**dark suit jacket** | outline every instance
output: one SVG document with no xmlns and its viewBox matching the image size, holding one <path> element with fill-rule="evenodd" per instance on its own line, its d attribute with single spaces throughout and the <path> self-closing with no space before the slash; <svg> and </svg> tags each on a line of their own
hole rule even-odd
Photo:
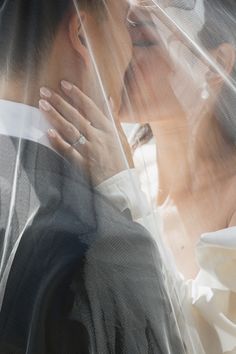
<svg viewBox="0 0 236 354">
<path fill-rule="evenodd" d="M 82 175 L 75 172 L 69 164 L 52 151 L 36 143 L 8 137 L 0 136 L 0 259 L 2 260 L 0 278 L 3 283 L 9 265 L 10 269 L 5 288 L 1 282 L 0 294 L 4 294 L 0 317 L 0 354 L 64 354 L 89 353 L 104 354 L 108 353 L 143 354 L 170 353 L 182 354 L 183 349 L 162 275 L 162 264 L 156 245 L 142 227 L 134 223 L 126 215 L 122 215 L 104 199 L 93 191 L 88 182 Z M 16 250 L 12 263 L 9 263 L 12 250 Z"/>
</svg>

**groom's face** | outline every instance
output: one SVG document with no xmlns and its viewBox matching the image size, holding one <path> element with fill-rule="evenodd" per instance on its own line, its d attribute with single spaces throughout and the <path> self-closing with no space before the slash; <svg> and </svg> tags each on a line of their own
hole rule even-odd
<svg viewBox="0 0 236 354">
<path fill-rule="evenodd" d="M 124 77 L 125 72 L 132 58 L 132 45 L 130 35 L 127 26 L 127 18 L 129 10 L 129 3 L 125 0 L 107 0 L 104 11 L 104 15 L 98 20 L 94 20 L 93 15 L 91 17 L 91 22 L 88 27 L 88 35 L 91 47 L 91 54 L 94 58 L 97 68 L 97 76 L 99 74 L 104 91 L 108 97 L 112 97 L 116 109 L 118 110 L 121 102 L 121 95 L 123 87 Z"/>
</svg>

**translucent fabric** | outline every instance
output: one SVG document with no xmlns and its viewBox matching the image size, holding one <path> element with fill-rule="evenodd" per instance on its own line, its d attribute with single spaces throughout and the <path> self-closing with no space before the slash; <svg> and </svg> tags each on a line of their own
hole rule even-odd
<svg viewBox="0 0 236 354">
<path fill-rule="evenodd" d="M 236 6 L 234 0 L 136 0 L 0 0 L 0 354 L 74 354 L 79 353 L 108 354 L 180 354 L 184 353 L 205 354 L 236 353 L 236 289 L 234 272 L 236 259 L 235 174 L 235 37 Z M 122 123 L 134 124 L 134 131 L 128 143 Z"/>
<path fill-rule="evenodd" d="M 0 354 L 20 354 L 127 353 L 174 353 L 179 354 L 188 352 L 187 343 L 192 342 L 185 324 L 183 307 L 178 302 L 175 286 L 170 277 L 172 270 L 168 270 L 164 248 L 154 240 L 159 231 L 159 221 L 153 220 L 155 235 L 149 234 L 150 209 L 140 189 L 135 173 L 130 150 L 118 118 L 122 103 L 125 75 L 132 59 L 132 42 L 129 30 L 129 15 L 132 9 L 126 1 L 111 0 L 107 1 L 29 0 L 1 0 L 0 5 L 0 242 Z M 121 187 L 124 182 L 129 184 L 128 190 Z"/>
</svg>

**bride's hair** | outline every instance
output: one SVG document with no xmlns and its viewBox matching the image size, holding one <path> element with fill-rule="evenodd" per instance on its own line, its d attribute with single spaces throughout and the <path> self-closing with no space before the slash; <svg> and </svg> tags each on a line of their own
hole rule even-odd
<svg viewBox="0 0 236 354">
<path fill-rule="evenodd" d="M 204 0 L 205 8 L 205 24 L 198 36 L 204 48 L 208 50 L 216 48 L 223 43 L 229 43 L 234 46 L 236 51 L 236 0 Z M 226 82 L 224 85 L 216 101 L 214 115 L 219 122 L 223 132 L 232 143 L 236 143 L 236 62 L 235 62 L 229 78 L 231 83 L 230 87 Z"/>
<path fill-rule="evenodd" d="M 216 48 L 223 43 L 229 43 L 236 48 L 236 0 L 204 0 L 205 14 L 205 21 L 204 25 L 198 34 L 198 37 L 204 49 L 209 50 Z M 216 118 L 219 122 L 223 133 L 232 143 L 236 143 L 236 63 L 235 63 L 230 76 L 231 87 L 225 83 L 217 99 L 214 113 Z M 144 125 L 142 129 L 142 126 L 135 135 L 131 144 L 136 147 L 144 144 L 152 138 L 152 133 L 149 125 Z"/>
</svg>

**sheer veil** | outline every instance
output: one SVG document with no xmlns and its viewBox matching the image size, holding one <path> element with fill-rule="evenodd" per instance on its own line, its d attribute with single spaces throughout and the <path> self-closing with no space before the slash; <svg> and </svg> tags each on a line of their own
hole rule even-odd
<svg viewBox="0 0 236 354">
<path fill-rule="evenodd" d="M 193 279 L 201 267 L 222 282 L 226 291 L 231 288 L 232 278 L 224 280 L 220 252 L 217 266 L 212 263 L 204 249 L 196 261 L 195 246 L 203 233 L 219 230 L 225 224 L 212 217 L 221 206 L 230 211 L 233 203 L 228 203 L 231 188 L 226 194 L 219 191 L 222 181 L 228 186 L 234 176 L 234 161 L 236 134 L 235 101 L 235 86 L 236 6 L 234 0 L 143 0 L 139 1 L 91 0 L 0 0 L 0 310 L 0 354 L 35 354 L 58 353 L 61 341 L 68 335 L 69 342 L 86 342 L 88 353 L 159 354 L 206 353 L 219 354 L 214 348 L 208 352 L 201 332 L 207 327 L 198 328 L 193 315 L 194 310 L 191 296 L 195 288 L 190 289 Z M 157 150 L 157 195 L 154 202 L 148 185 L 142 190 L 133 165 L 130 151 L 121 127 L 122 123 L 148 125 L 156 138 Z M 66 140 L 68 154 L 77 152 L 90 163 L 88 168 L 72 163 L 50 143 L 48 132 L 55 128 L 55 121 L 48 121 L 39 108 L 40 88 L 47 85 L 72 108 L 68 126 L 58 134 Z M 66 96 L 60 85 L 61 79 L 70 81 L 82 101 Z M 150 169 L 148 157 L 141 149 L 142 173 L 149 182 L 156 167 Z M 81 133 L 82 125 L 77 126 L 78 138 L 70 140 L 68 134 L 75 133 L 74 116 L 89 123 Z M 51 330 L 55 326 L 57 349 L 51 352 Z M 95 135 L 88 135 L 92 128 L 99 136 L 96 146 L 104 152 L 99 154 L 93 146 Z M 200 212 L 196 206 L 199 200 L 203 200 L 204 212 Z M 214 330 L 209 330 L 213 340 L 220 341 Z M 230 270 L 235 259 L 233 251 L 228 265 Z M 72 354 L 78 352 L 63 348 L 63 353 Z M 58 110 L 62 117 L 65 111 L 61 105 Z M 199 187 L 204 184 L 202 195 L 198 194 Z M 183 277 L 185 271 L 195 275 Z M 234 342 L 232 332 L 228 343 Z"/>
</svg>

